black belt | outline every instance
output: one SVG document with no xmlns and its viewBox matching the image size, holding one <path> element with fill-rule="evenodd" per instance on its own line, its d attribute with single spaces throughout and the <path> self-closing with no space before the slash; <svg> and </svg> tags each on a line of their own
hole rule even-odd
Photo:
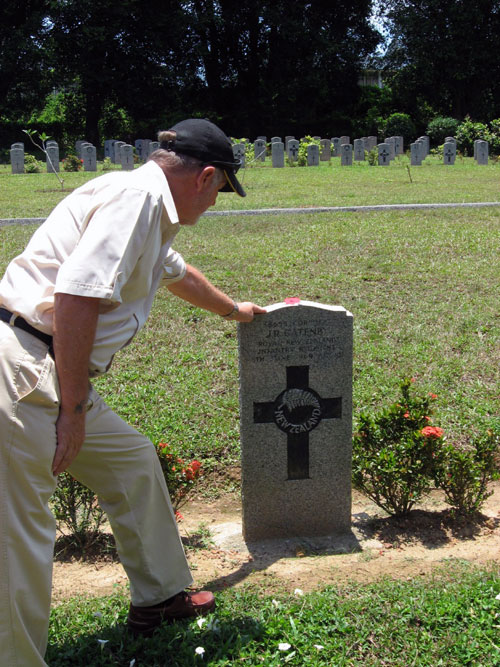
<svg viewBox="0 0 500 667">
<path fill-rule="evenodd" d="M 49 346 L 49 352 L 53 357 L 53 337 L 38 330 L 29 324 L 25 319 L 20 316 L 15 316 L 13 319 L 13 313 L 4 308 L 0 308 L 0 320 L 1 320 L 11 325 L 21 329 L 37 338 Z"/>
</svg>

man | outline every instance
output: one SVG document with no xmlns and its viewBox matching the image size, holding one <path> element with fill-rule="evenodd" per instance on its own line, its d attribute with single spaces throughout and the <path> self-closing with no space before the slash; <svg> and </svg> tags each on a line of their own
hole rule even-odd
<svg viewBox="0 0 500 667">
<path fill-rule="evenodd" d="M 122 564 L 130 578 L 131 598 L 128 625 L 132 632 L 149 634 L 163 621 L 210 612 L 216 605 L 210 592 L 185 592 L 192 581 L 154 445 L 115 415 L 89 384 L 89 377 L 99 376 L 110 367 L 114 353 L 129 343 L 146 320 L 158 285 L 165 284 L 173 294 L 231 320 L 247 322 L 266 310 L 249 302 L 235 303 L 170 247 L 180 225 L 194 225 L 202 213 L 215 203 L 219 190 L 246 196 L 236 176 L 239 165 L 234 159 L 229 139 L 218 127 L 203 119 L 189 119 L 160 134 L 160 149 L 152 154 L 149 163 L 132 172 L 107 174 L 80 187 L 61 202 L 33 236 L 24 252 L 10 263 L 0 284 L 0 568 L 1 579 L 0 650 L 3 665 L 28 667 L 45 664 L 55 523 L 47 504 L 61 472 L 65 470 L 96 492 L 112 526 Z"/>
</svg>

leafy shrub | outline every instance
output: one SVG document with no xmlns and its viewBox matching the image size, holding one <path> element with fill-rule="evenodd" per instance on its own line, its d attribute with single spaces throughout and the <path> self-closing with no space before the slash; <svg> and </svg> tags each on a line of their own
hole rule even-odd
<svg viewBox="0 0 500 667">
<path fill-rule="evenodd" d="M 500 118 L 490 121 L 490 153 L 497 155 L 500 155 Z"/>
<path fill-rule="evenodd" d="M 490 141 L 491 137 L 487 125 L 479 122 L 473 122 L 468 115 L 463 122 L 459 126 L 456 132 L 455 137 L 457 141 L 457 148 L 463 152 L 467 151 L 467 155 L 472 155 L 474 150 L 474 141 L 479 139 L 487 141 Z"/>
<path fill-rule="evenodd" d="M 105 157 L 102 163 L 102 168 L 101 166 L 102 171 L 108 171 L 112 169 L 113 168 L 113 164 L 110 157 Z"/>
<path fill-rule="evenodd" d="M 401 516 L 407 514 L 431 486 L 435 462 L 441 457 L 443 431 L 439 427 L 431 426 L 432 402 L 437 397 L 433 394 L 422 397 L 413 396 L 411 379 L 405 379 L 401 385 L 401 400 L 372 416 L 361 414 L 358 429 L 353 438 L 353 483 L 356 488 L 365 494 L 388 513 Z"/>
<path fill-rule="evenodd" d="M 82 552 L 97 540 L 100 528 L 106 520 L 104 512 L 98 504 L 96 494 L 74 478 L 68 472 L 64 472 L 58 476 L 57 486 L 51 501 L 52 508 L 59 530 L 69 536 L 74 548 Z"/>
<path fill-rule="evenodd" d="M 297 158 L 297 162 L 298 166 L 307 166 L 307 149 L 309 145 L 318 145 L 320 148 L 320 141 L 316 139 L 309 135 L 307 135 L 300 141 L 299 148 Z"/>
<path fill-rule="evenodd" d="M 82 169 L 83 164 L 83 160 L 82 160 L 75 155 L 70 154 L 65 157 L 62 161 L 62 167 L 64 171 L 69 172 L 76 172 Z"/>
<path fill-rule="evenodd" d="M 403 136 L 407 143 L 409 139 L 415 138 L 416 132 L 416 128 L 410 116 L 404 113 L 393 113 L 386 119 L 385 130 L 386 136 Z"/>
<path fill-rule="evenodd" d="M 187 463 L 173 451 L 170 445 L 160 442 L 156 447 L 157 452 L 176 516 L 182 518 L 178 511 L 181 506 L 186 502 L 187 497 L 203 474 L 200 461 L 196 460 Z"/>
<path fill-rule="evenodd" d="M 457 130 L 460 122 L 451 117 L 437 117 L 429 122 L 426 131 L 430 138 L 432 143 L 437 144 L 444 144 L 445 138 L 448 136 L 452 136 L 456 137 Z"/>
<path fill-rule="evenodd" d="M 445 447 L 443 457 L 435 472 L 435 480 L 436 486 L 444 491 L 447 501 L 453 508 L 456 513 L 462 515 L 469 515 L 480 510 L 486 500 L 493 492 L 487 489 L 489 482 L 500 477 L 496 458 L 499 454 L 500 442 L 500 436 L 489 430 L 486 434 L 472 441 L 468 447 L 464 448 L 450 444 Z"/>
<path fill-rule="evenodd" d="M 26 153 L 24 161 L 25 167 L 25 173 L 41 173 L 43 168 L 43 163 L 37 160 L 33 155 Z"/>
<path fill-rule="evenodd" d="M 371 150 L 366 152 L 368 163 L 371 166 L 377 166 L 378 164 L 378 148 L 374 148 Z"/>
</svg>

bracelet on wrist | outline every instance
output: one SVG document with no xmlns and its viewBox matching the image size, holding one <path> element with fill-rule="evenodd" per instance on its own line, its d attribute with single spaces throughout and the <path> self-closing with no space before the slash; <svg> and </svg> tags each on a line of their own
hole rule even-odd
<svg viewBox="0 0 500 667">
<path fill-rule="evenodd" d="M 233 302 L 233 306 L 232 310 L 228 313 L 224 315 L 220 316 L 225 319 L 230 319 L 235 313 L 239 312 L 239 308 L 237 303 L 235 302 Z"/>
</svg>

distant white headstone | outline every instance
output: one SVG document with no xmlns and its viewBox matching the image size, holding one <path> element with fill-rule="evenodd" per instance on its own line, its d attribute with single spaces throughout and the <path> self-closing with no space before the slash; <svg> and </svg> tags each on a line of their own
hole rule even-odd
<svg viewBox="0 0 500 667">
<path fill-rule="evenodd" d="M 273 168 L 280 168 L 284 167 L 284 144 L 280 141 L 278 142 L 272 142 L 272 164 Z"/>
<path fill-rule="evenodd" d="M 12 174 L 20 174 L 24 173 L 24 157 L 25 157 L 23 148 L 15 147 L 17 148 L 11 148 L 10 150 L 11 168 Z"/>
</svg>

